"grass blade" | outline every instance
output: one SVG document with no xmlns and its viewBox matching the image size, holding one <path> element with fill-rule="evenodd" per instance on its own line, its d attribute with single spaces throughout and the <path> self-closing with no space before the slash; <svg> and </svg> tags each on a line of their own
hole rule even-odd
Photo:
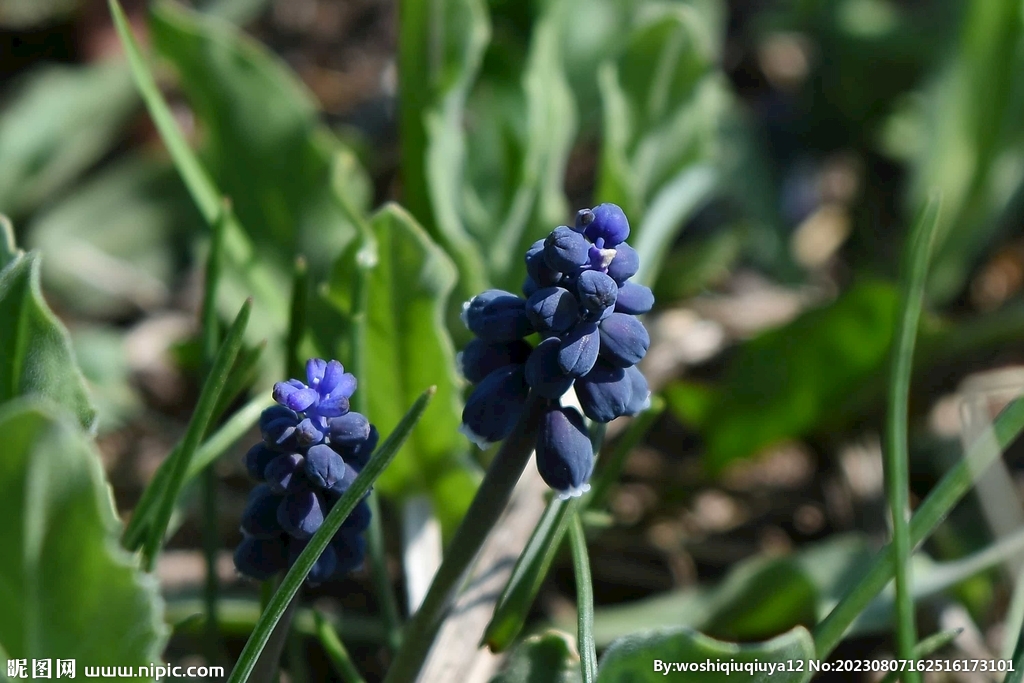
<svg viewBox="0 0 1024 683">
<path fill-rule="evenodd" d="M 884 466 L 887 493 L 892 521 L 892 545 L 894 550 L 897 617 L 897 648 L 900 660 L 913 659 L 916 642 L 915 612 L 909 574 L 911 550 L 909 519 L 908 403 L 914 350 L 923 303 L 929 258 L 938 223 L 939 201 L 933 198 L 926 206 L 910 234 L 901 286 L 900 319 L 894 342 L 889 389 Z M 921 680 L 918 672 L 909 670 L 904 673 L 904 682 L 911 683 Z"/>
<path fill-rule="evenodd" d="M 423 413 L 436 389 L 432 387 L 421 395 L 363 469 L 347 491 L 338 501 L 285 576 L 260 618 L 239 657 L 238 661 L 229 678 L 227 683 L 242 683 L 247 680 L 277 624 L 289 606 L 312 567 L 348 515 L 394 457 Z"/>
<path fill-rule="evenodd" d="M 190 463 L 211 420 L 214 409 L 227 380 L 228 375 L 240 348 L 252 306 L 252 300 L 248 299 L 243 305 L 227 334 L 208 375 L 189 424 L 180 450 L 173 454 L 166 484 L 162 491 L 143 551 L 147 568 L 152 570 L 156 557 L 163 542 L 165 533 L 176 505 L 178 495 L 183 487 Z"/>
<path fill-rule="evenodd" d="M 977 440 L 962 460 L 947 473 L 926 497 L 910 521 L 910 544 L 914 549 L 927 538 L 971 487 L 973 482 L 1024 430 L 1024 396 L 1011 402 L 997 417 L 993 425 L 994 439 L 987 435 Z M 838 644 L 855 619 L 882 590 L 894 574 L 894 551 L 891 543 L 880 551 L 865 574 L 844 596 L 824 620 L 814 628 L 815 647 L 818 658 L 825 659 Z"/>
<path fill-rule="evenodd" d="M 578 645 L 581 661 L 581 668 L 584 683 L 593 683 L 597 676 L 597 662 L 593 623 L 594 616 L 593 607 L 593 589 L 590 571 L 589 559 L 584 531 L 578 514 L 574 514 L 569 525 L 570 547 L 571 545 L 577 592 L 578 632 Z"/>
<path fill-rule="evenodd" d="M 363 679 L 335 630 L 324 616 L 318 611 L 313 611 L 317 635 L 327 655 L 339 676 L 344 683 L 365 683 Z"/>
<path fill-rule="evenodd" d="M 914 659 L 922 659 L 941 649 L 953 641 L 962 632 L 963 628 L 959 628 L 939 632 L 918 643 L 914 650 Z M 879 683 L 895 683 L 902 672 L 898 670 L 892 670 Z"/>
</svg>

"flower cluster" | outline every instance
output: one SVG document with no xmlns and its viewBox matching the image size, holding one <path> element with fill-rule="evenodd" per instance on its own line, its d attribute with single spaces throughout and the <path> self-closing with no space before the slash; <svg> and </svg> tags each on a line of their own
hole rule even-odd
<svg viewBox="0 0 1024 683">
<path fill-rule="evenodd" d="M 307 383 L 292 379 L 275 385 L 273 395 L 278 404 L 266 409 L 258 420 L 263 440 L 248 451 L 245 461 L 249 475 L 262 483 L 251 492 L 240 524 L 244 536 L 233 557 L 239 572 L 262 581 L 291 566 L 339 498 L 345 493 L 369 458 L 379 439 L 378 431 L 362 414 L 349 411 L 349 400 L 356 388 L 356 380 L 339 362 L 310 359 L 306 365 Z M 370 509 L 365 499 L 358 503 L 309 573 L 307 581 L 313 585 L 346 574 L 361 565 L 366 551 L 362 534 L 370 523 Z"/>
<path fill-rule="evenodd" d="M 637 315 L 649 312 L 655 300 L 649 288 L 629 280 L 639 269 L 638 253 L 625 242 L 630 230 L 623 211 L 615 204 L 604 204 L 578 212 L 574 227 L 560 226 L 530 247 L 525 256 L 528 275 L 522 289 L 524 298 L 502 290 L 487 290 L 463 305 L 463 322 L 478 337 L 469 343 L 458 358 L 465 379 L 477 385 L 468 399 L 463 414 L 462 432 L 481 447 L 508 437 L 522 413 L 531 390 L 548 402 L 540 428 L 536 452 L 538 467 L 546 483 L 566 497 L 586 492 L 594 458 L 581 415 L 574 407 L 560 406 L 560 398 L 573 387 L 584 414 L 592 420 L 606 423 L 619 416 L 636 414 L 648 406 L 650 393 L 645 378 L 635 366 L 644 357 L 651 339 Z M 534 347 L 525 338 L 537 332 L 540 341 Z"/>
</svg>

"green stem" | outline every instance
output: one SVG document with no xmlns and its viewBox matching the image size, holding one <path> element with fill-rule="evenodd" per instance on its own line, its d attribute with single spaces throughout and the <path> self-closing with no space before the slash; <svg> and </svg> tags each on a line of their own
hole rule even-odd
<svg viewBox="0 0 1024 683">
<path fill-rule="evenodd" d="M 894 342 L 888 400 L 888 412 L 886 426 L 885 475 L 892 525 L 892 544 L 894 549 L 897 625 L 897 647 L 900 660 L 912 660 L 917 640 L 913 597 L 909 571 L 911 551 L 910 531 L 908 429 L 908 403 L 914 350 L 923 303 L 929 257 L 938 219 L 938 201 L 932 200 L 925 208 L 911 232 L 901 291 L 900 322 Z M 904 683 L 914 683 L 921 679 L 915 668 L 904 671 Z"/>
<path fill-rule="evenodd" d="M 365 683 L 362 677 L 337 633 L 328 620 L 318 611 L 314 611 L 314 616 L 316 627 L 317 635 L 327 655 L 339 676 L 344 683 Z"/>
<path fill-rule="evenodd" d="M 578 634 L 578 647 L 580 655 L 583 683 L 593 683 L 597 676 L 597 662 L 593 623 L 594 615 L 593 589 L 590 571 L 589 559 L 584 531 L 578 514 L 574 514 L 569 526 L 569 533 L 575 576 L 577 592 Z"/>
<path fill-rule="evenodd" d="M 910 544 L 915 548 L 926 539 L 971 487 L 974 481 L 1024 429 L 1024 398 L 1018 398 L 1009 404 L 997 417 L 993 426 L 993 434 L 987 434 L 978 439 L 962 460 L 947 473 L 926 497 L 910 521 Z M 866 573 L 844 596 L 824 620 L 815 627 L 814 634 L 817 657 L 824 660 L 839 643 L 845 633 L 858 616 L 885 586 L 894 575 L 894 553 L 891 543 L 878 553 Z"/>
<path fill-rule="evenodd" d="M 535 446 L 537 430 L 545 401 L 531 394 L 523 413 L 512 434 L 502 445 L 490 466 L 466 514 L 456 532 L 420 608 L 408 623 L 402 646 L 385 679 L 386 683 L 412 683 L 424 662 L 436 636 L 456 597 L 481 546 L 505 509 L 517 482 L 528 462 Z"/>
<path fill-rule="evenodd" d="M 941 649 L 950 643 L 962 632 L 963 628 L 958 628 L 939 632 L 923 640 L 915 647 L 914 654 L 914 659 L 922 659 Z M 898 670 L 892 670 L 879 683 L 895 683 L 902 672 Z"/>
</svg>

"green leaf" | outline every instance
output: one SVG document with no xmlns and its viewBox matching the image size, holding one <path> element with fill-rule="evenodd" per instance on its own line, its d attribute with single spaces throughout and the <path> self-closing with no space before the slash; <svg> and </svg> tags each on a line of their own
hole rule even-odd
<svg viewBox="0 0 1024 683">
<path fill-rule="evenodd" d="M 579 656 L 575 651 L 569 636 L 558 631 L 552 630 L 523 640 L 509 656 L 502 670 L 491 679 L 489 683 L 579 683 L 581 680 Z"/>
<path fill-rule="evenodd" d="M 75 415 L 83 427 L 91 429 L 95 423 L 96 412 L 89 397 L 82 374 L 75 361 L 67 331 L 45 303 L 40 288 L 40 256 L 34 252 L 16 256 L 0 271 L 0 353 L 0 404 L 19 396 L 40 395 L 51 399 Z M 13 252 L 13 244 L 8 242 L 3 251 L 6 261 Z"/>
<path fill-rule="evenodd" d="M 875 280 L 855 285 L 832 304 L 808 311 L 786 325 L 764 333 L 745 343 L 726 370 L 724 380 L 711 392 L 682 383 L 674 384 L 665 394 L 670 406 L 684 421 L 698 416 L 698 427 L 705 438 L 707 465 L 716 470 L 735 459 L 748 457 L 766 447 L 786 439 L 804 436 L 814 431 L 844 399 L 884 367 L 894 330 L 898 295 L 893 285 Z"/>
<path fill-rule="evenodd" d="M 471 501 L 478 479 L 466 460 L 467 441 L 457 433 L 461 420 L 461 384 L 454 365 L 454 349 L 443 322 L 445 307 L 456 277 L 452 262 L 407 212 L 391 203 L 370 218 L 369 229 L 375 242 L 376 254 L 356 256 L 356 250 L 350 250 L 336 263 L 327 294 L 328 301 L 343 315 L 350 313 L 356 267 L 355 258 L 370 259 L 374 264 L 365 275 L 366 321 L 360 390 L 365 395 L 369 419 L 384 433 L 397 426 L 406 407 L 416 399 L 419 387 L 435 384 L 438 393 L 394 462 L 382 476 L 378 487 L 386 494 L 401 495 L 425 492 L 431 494 L 436 511 L 446 529 L 453 529 Z"/>
<path fill-rule="evenodd" d="M 20 256 L 23 253 L 17 248 L 14 235 L 13 226 L 10 220 L 4 215 L 0 213 L 0 272 L 11 262 Z"/>
<path fill-rule="evenodd" d="M 138 570 L 136 561 L 116 543 L 119 525 L 97 451 L 74 426 L 57 418 L 51 409 L 35 402 L 22 400 L 0 407 L 0 429 L 4 435 L 4 457 L 0 459 L 0 543 L 4 549 L 0 561 L 0 644 L 10 657 L 76 659 L 79 666 L 137 666 L 159 661 L 167 633 L 162 621 L 163 606 L 156 580 Z"/>
<path fill-rule="evenodd" d="M 5 161 L 0 167 L 0 211 L 17 216 L 33 210 L 104 155 L 115 142 L 138 101 L 128 69 L 122 61 L 77 67 L 44 67 L 28 74 L 22 86 L 0 114 L 0 157 Z"/>
<path fill-rule="evenodd" d="M 599 683 L 642 683 L 646 681 L 662 681 L 670 674 L 672 681 L 690 681 L 704 683 L 726 682 L 734 680 L 737 673 L 752 683 L 800 683 L 810 680 L 812 674 L 807 668 L 807 662 L 814 658 L 814 644 L 809 632 L 804 627 L 797 627 L 784 634 L 762 643 L 740 644 L 716 640 L 691 629 L 666 630 L 628 636 L 614 643 L 606 652 L 602 660 L 598 679 Z M 701 670 L 708 661 L 727 663 L 737 667 L 751 667 L 729 672 Z M 695 664 L 695 669 L 684 672 L 674 669 L 667 675 L 665 666 Z"/>
<path fill-rule="evenodd" d="M 34 219 L 27 229 L 27 243 L 47 255 L 42 274 L 45 288 L 59 298 L 61 305 L 87 316 L 117 318 L 167 305 L 179 265 L 187 256 L 188 238 L 202 227 L 202 220 L 180 180 L 168 164 L 136 156 L 130 156 L 96 173 Z"/>
<path fill-rule="evenodd" d="M 155 4 L 151 22 L 153 42 L 158 52 L 173 63 L 181 78 L 180 83 L 196 113 L 203 132 L 203 161 L 220 192 L 231 200 L 234 213 L 254 241 L 262 259 L 289 273 L 295 253 L 306 256 L 313 274 L 322 274 L 355 235 L 355 228 L 333 196 L 331 176 L 335 155 L 349 156 L 351 167 L 358 167 L 352 152 L 320 122 L 314 97 L 279 58 L 224 19 L 193 12 L 169 1 Z M 367 176 L 360 170 L 350 173 L 344 190 L 350 205 L 364 211 L 372 192 Z"/>
</svg>

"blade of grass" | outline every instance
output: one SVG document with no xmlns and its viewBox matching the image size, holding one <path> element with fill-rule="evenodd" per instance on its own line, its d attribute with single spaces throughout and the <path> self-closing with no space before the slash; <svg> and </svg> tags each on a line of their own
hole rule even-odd
<svg viewBox="0 0 1024 683">
<path fill-rule="evenodd" d="M 183 485 L 191 461 L 206 431 L 219 396 L 225 385 L 228 374 L 242 343 L 242 338 L 251 313 L 252 300 L 248 298 L 241 308 L 226 336 L 204 385 L 186 432 L 181 449 L 177 451 L 171 465 L 166 487 L 162 492 L 143 549 L 146 568 L 151 571 L 164 539 L 164 535 L 174 510 L 178 495 Z"/>
<path fill-rule="evenodd" d="M 1020 683 L 1024 682 L 1024 630 L 1022 630 L 1017 642 L 1012 659 L 1013 663 L 1013 667 L 1006 677 L 1004 683 Z"/>
<path fill-rule="evenodd" d="M 1024 396 L 1013 401 L 1002 410 L 995 420 L 993 427 L 994 439 L 989 434 L 979 439 L 970 448 L 964 458 L 945 475 L 926 497 L 910 521 L 910 547 L 915 548 L 927 538 L 971 487 L 973 482 L 1024 430 Z M 861 579 L 855 583 L 828 615 L 813 630 L 818 659 L 825 659 L 838 644 L 855 619 L 882 590 L 894 574 L 894 548 L 889 544 L 878 553 Z"/>
<path fill-rule="evenodd" d="M 578 514 L 574 514 L 569 525 L 569 533 L 577 591 L 578 635 L 578 649 L 580 654 L 583 683 L 593 683 L 597 676 L 597 662 L 593 623 L 593 588 L 591 579 L 589 559 L 584 531 Z"/>
<path fill-rule="evenodd" d="M 892 543 L 894 550 L 897 617 L 897 649 L 900 660 L 913 659 L 916 642 L 915 612 L 909 574 L 909 565 L 911 553 L 909 491 L 908 412 L 909 393 L 914 351 L 922 308 L 930 254 L 938 223 L 939 201 L 934 197 L 926 205 L 910 234 L 901 285 L 899 325 L 894 342 L 888 397 L 888 412 L 886 424 L 886 444 L 884 461 L 886 486 L 892 522 Z M 920 681 L 920 674 L 915 669 L 903 672 L 904 683 Z"/>
<path fill-rule="evenodd" d="M 436 390 L 432 387 L 421 395 L 370 460 L 346 492 L 338 501 L 289 570 L 260 618 L 246 644 L 227 683 L 242 683 L 247 680 L 271 634 L 319 556 L 324 550 L 345 519 L 394 457 L 422 414 Z"/>
<path fill-rule="evenodd" d="M 219 420 L 238 397 L 251 388 L 257 381 L 260 368 L 260 361 L 267 345 L 266 338 L 256 346 L 249 348 L 244 346 L 239 352 L 236 362 L 214 411 L 215 421 Z"/>
<path fill-rule="evenodd" d="M 922 659 L 941 649 L 953 641 L 964 630 L 961 628 L 957 628 L 936 633 L 918 643 L 914 651 L 915 659 Z M 879 683 L 895 683 L 902 672 L 898 670 L 891 670 Z"/>
<path fill-rule="evenodd" d="M 343 683 L 365 683 L 344 645 L 335 630 L 324 616 L 318 611 L 313 612 L 317 635 L 327 655 Z"/>
<path fill-rule="evenodd" d="M 484 541 L 507 505 L 513 490 L 529 460 L 535 446 L 537 429 L 545 402 L 532 394 L 512 434 L 502 445 L 490 466 L 463 520 L 456 531 L 443 560 L 419 609 L 408 623 L 404 633 L 402 645 L 385 679 L 385 683 L 403 683 L 414 680 L 428 654 L 439 629 L 447 615 Z"/>
</svg>

